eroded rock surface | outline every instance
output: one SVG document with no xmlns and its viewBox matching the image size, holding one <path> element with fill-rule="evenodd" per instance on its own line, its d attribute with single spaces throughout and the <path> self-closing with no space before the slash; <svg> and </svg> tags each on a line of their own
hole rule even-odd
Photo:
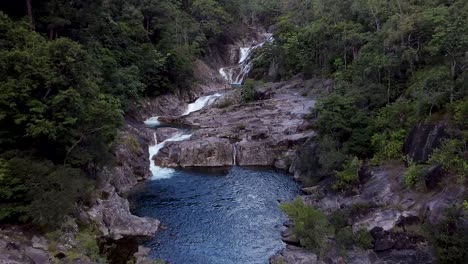
<svg viewBox="0 0 468 264">
<path fill-rule="evenodd" d="M 118 240 L 127 236 L 135 236 L 150 237 L 154 236 L 158 229 L 160 224 L 158 220 L 146 217 L 139 217 L 135 216 L 130 213 L 129 204 L 127 200 L 123 198 L 118 194 L 113 186 L 109 185 L 101 190 L 101 197 L 96 203 L 87 213 L 90 219 L 94 221 L 103 235 L 114 240 Z"/>
<path fill-rule="evenodd" d="M 304 118 L 315 104 L 315 100 L 300 95 L 305 88 L 305 83 L 299 80 L 293 82 L 285 83 L 270 84 L 262 90 L 262 94 L 271 94 L 266 99 L 244 104 L 240 102 L 240 90 L 234 90 L 226 94 L 213 106 L 185 117 L 181 117 L 172 121 L 196 127 L 190 140 L 179 142 L 172 142 L 164 146 L 155 159 L 158 165 L 168 167 L 213 167 L 230 165 L 253 166 L 275 166 L 288 170 L 294 153 L 290 151 L 315 135 Z"/>
</svg>

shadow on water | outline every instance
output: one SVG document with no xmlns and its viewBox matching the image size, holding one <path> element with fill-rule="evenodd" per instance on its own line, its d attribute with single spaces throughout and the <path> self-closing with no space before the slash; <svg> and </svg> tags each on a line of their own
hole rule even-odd
<svg viewBox="0 0 468 264">
<path fill-rule="evenodd" d="M 140 216 L 149 216 L 159 219 L 167 229 L 160 232 L 150 241 L 145 245 L 152 249 L 151 256 L 155 259 L 162 259 L 175 264 L 195 263 L 206 264 L 222 264 L 268 263 L 268 258 L 284 246 L 281 240 L 280 233 L 283 222 L 287 220 L 286 216 L 278 209 L 279 201 L 286 201 L 291 200 L 299 193 L 299 187 L 290 176 L 282 172 L 257 168 L 234 168 L 176 170 L 171 178 L 154 181 L 148 183 L 130 196 L 130 200 L 133 206 L 133 213 Z"/>
</svg>

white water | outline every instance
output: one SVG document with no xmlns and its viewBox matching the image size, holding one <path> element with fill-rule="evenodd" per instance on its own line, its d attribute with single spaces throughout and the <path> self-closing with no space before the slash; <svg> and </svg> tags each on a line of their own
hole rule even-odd
<svg viewBox="0 0 468 264">
<path fill-rule="evenodd" d="M 209 105 L 210 105 L 215 102 L 218 98 L 222 96 L 221 94 L 217 93 L 216 94 L 205 96 L 199 98 L 193 103 L 189 104 L 186 110 L 182 115 L 183 116 L 189 115 L 189 114 L 200 110 Z M 154 128 L 161 126 L 161 121 L 159 121 L 159 117 L 152 117 L 143 122 L 147 127 Z"/>
<path fill-rule="evenodd" d="M 209 105 L 210 105 L 216 101 L 220 96 L 221 98 L 221 94 L 217 93 L 216 94 L 205 96 L 199 98 L 193 103 L 189 104 L 187 109 L 183 114 L 183 116 L 189 115 L 190 113 L 198 111 Z"/>
<path fill-rule="evenodd" d="M 164 147 L 167 142 L 174 142 L 183 141 L 188 139 L 193 135 L 182 134 L 184 133 L 178 133 L 172 137 L 158 144 L 157 141 L 157 137 L 155 132 L 154 134 L 154 139 L 155 145 L 149 147 L 150 172 L 151 171 L 152 173 L 152 180 L 156 180 L 165 179 L 171 178 L 173 173 L 175 172 L 175 170 L 170 168 L 164 168 L 156 165 L 152 158 Z"/>
<path fill-rule="evenodd" d="M 219 69 L 219 72 L 222 77 L 230 83 L 234 82 L 233 81 L 232 79 L 233 73 L 233 69 L 230 67 L 224 67 Z"/>
<path fill-rule="evenodd" d="M 233 165 L 236 166 L 237 164 L 236 158 L 237 154 L 236 145 L 234 144 L 232 145 L 233 149 Z"/>
<path fill-rule="evenodd" d="M 248 75 L 251 70 L 253 65 L 252 60 L 252 54 L 255 49 L 262 47 L 266 43 L 273 42 L 274 40 L 273 36 L 269 34 L 266 41 L 253 45 L 245 47 L 239 47 L 239 61 L 237 65 L 233 66 L 220 68 L 219 71 L 220 75 L 231 84 L 242 84 L 245 79 Z"/>
<path fill-rule="evenodd" d="M 161 125 L 161 122 L 159 121 L 159 117 L 152 117 L 150 118 L 145 121 L 144 122 L 146 126 L 151 127 L 157 127 Z"/>
<path fill-rule="evenodd" d="M 239 64 L 243 63 L 249 56 L 251 52 L 252 48 L 250 47 L 241 47 L 240 50 L 240 57 Z"/>
</svg>

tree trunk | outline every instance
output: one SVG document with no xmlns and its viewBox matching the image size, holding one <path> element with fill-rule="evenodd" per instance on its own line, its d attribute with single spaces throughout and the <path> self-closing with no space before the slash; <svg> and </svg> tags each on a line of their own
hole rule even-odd
<svg viewBox="0 0 468 264">
<path fill-rule="evenodd" d="M 54 36 L 54 28 L 51 26 L 50 25 L 49 32 L 49 40 L 53 40 Z"/>
<path fill-rule="evenodd" d="M 452 61 L 451 70 L 452 84 L 450 88 L 450 103 L 453 103 L 454 97 L 454 90 L 456 75 L 456 67 L 457 63 L 455 58 L 453 58 Z"/>
<path fill-rule="evenodd" d="M 32 6 L 31 1 L 33 0 L 26 0 L 27 12 L 29 20 L 31 30 L 34 30 L 35 29 L 33 17 L 32 10 Z"/>
</svg>

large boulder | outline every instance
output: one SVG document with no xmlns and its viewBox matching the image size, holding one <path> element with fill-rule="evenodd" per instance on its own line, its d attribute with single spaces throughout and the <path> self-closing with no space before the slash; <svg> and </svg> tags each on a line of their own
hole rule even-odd
<svg viewBox="0 0 468 264">
<path fill-rule="evenodd" d="M 101 198 L 97 200 L 96 204 L 87 212 L 89 218 L 94 222 L 105 237 L 115 240 L 118 240 L 124 237 L 150 237 L 154 236 L 158 229 L 160 224 L 158 220 L 146 217 L 139 217 L 131 214 L 128 201 L 118 194 L 113 186 L 109 185 L 101 190 Z"/>
<path fill-rule="evenodd" d="M 404 146 L 404 154 L 409 156 L 413 161 L 418 163 L 422 163 L 427 161 L 434 150 L 439 147 L 442 140 L 447 136 L 446 127 L 445 123 L 437 123 L 433 124 L 419 124 L 413 128 L 408 136 L 405 141 Z"/>
<path fill-rule="evenodd" d="M 277 155 L 274 148 L 272 146 L 271 142 L 265 141 L 249 142 L 251 141 L 243 141 L 236 144 L 236 156 L 237 164 L 241 166 L 272 166 L 274 163 Z"/>
<path fill-rule="evenodd" d="M 165 145 L 153 159 L 158 166 L 169 167 L 220 167 L 233 165 L 234 159 L 233 154 L 234 152 L 233 145 L 226 139 L 212 137 L 203 139 L 178 142 L 167 142 Z"/>
</svg>

